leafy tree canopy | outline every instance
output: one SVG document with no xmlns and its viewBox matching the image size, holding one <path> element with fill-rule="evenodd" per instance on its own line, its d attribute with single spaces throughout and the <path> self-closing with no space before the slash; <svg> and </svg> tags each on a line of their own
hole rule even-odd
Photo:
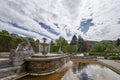
<svg viewBox="0 0 120 80">
<path fill-rule="evenodd" d="M 8 31 L 4 30 L 3 29 L 0 33 L 2 35 L 10 36 L 8 35 L 10 35 Z"/>
</svg>

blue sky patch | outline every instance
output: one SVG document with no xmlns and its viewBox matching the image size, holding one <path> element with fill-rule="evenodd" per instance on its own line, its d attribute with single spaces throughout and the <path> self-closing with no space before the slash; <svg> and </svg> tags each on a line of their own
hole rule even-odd
<svg viewBox="0 0 120 80">
<path fill-rule="evenodd" d="M 34 22 L 35 20 L 38 24 L 39 22 L 39 25 L 42 25 L 40 26 L 49 32 L 56 35 L 57 35 L 61 34 L 59 33 L 52 28 L 51 27 L 51 26 L 45 24 L 45 23 L 37 21 L 39 20 L 34 19 Z M 55 24 L 53 24 L 57 26 L 59 25 Z"/>
<path fill-rule="evenodd" d="M 15 27 L 28 31 L 28 29 L 22 26 L 21 26 L 16 23 L 12 22 L 7 22 L 10 24 Z"/>
<path fill-rule="evenodd" d="M 7 22 L 0 19 L 0 22 L 6 23 L 12 25 L 14 27 L 16 27 L 23 30 L 28 31 L 28 30 L 28 29 L 22 26 L 21 26 L 14 22 Z M 29 30 L 29 31 L 40 35 L 43 36 L 48 37 L 46 38 L 53 39 L 51 37 L 47 35 L 33 30 Z M 27 37 L 35 38 L 35 36 L 27 34 L 21 33 L 23 32 L 19 32 L 17 33 L 23 35 Z"/>
<path fill-rule="evenodd" d="M 39 23 L 41 26 L 42 27 L 47 30 L 47 31 L 52 33 L 56 35 L 57 35 L 61 34 L 59 33 L 53 29 L 48 25 L 47 25 L 44 23 L 41 22 Z"/>
<path fill-rule="evenodd" d="M 85 20 L 85 18 L 82 22 L 81 20 L 80 27 L 77 29 L 80 30 L 84 33 L 86 33 L 92 25 L 93 27 L 94 25 L 93 21 L 92 23 L 93 19 L 89 19 Z"/>
</svg>

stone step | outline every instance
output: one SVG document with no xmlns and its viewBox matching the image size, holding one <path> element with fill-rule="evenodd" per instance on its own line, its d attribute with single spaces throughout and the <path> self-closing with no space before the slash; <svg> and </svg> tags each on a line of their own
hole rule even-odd
<svg viewBox="0 0 120 80">
<path fill-rule="evenodd" d="M 9 55 L 0 55 L 0 58 L 9 58 Z"/>
<path fill-rule="evenodd" d="M 1 58 L 0 61 L 0 69 L 4 68 L 11 67 L 11 63 L 9 59 Z"/>
<path fill-rule="evenodd" d="M 20 72 L 18 71 L 22 68 L 19 66 L 17 67 L 9 67 L 1 69 L 0 68 L 0 80 L 1 80 L 1 78 L 4 78 L 8 76 L 14 75 L 18 73 Z"/>
<path fill-rule="evenodd" d="M 1 78 L 0 80 L 14 80 L 21 79 L 21 78 L 26 76 L 30 74 L 27 73 L 25 72 L 21 72 L 23 73 L 11 75 L 4 78 Z"/>
<path fill-rule="evenodd" d="M 0 58 L 9 58 L 10 52 L 0 52 Z"/>
</svg>

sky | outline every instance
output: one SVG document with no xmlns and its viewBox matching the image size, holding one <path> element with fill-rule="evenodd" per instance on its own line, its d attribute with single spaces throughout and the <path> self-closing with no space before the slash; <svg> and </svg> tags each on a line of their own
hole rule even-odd
<svg viewBox="0 0 120 80">
<path fill-rule="evenodd" d="M 9 32 L 18 34 L 22 36 L 35 38 L 36 39 L 41 39 L 44 37 L 48 38 L 49 39 L 56 39 L 62 36 L 69 41 L 70 41 L 73 35 L 79 35 L 85 39 L 86 40 L 115 40 L 120 37 L 120 0 L 0 0 L 0 30 L 4 30 L 3 29 L 10 31 Z"/>
</svg>

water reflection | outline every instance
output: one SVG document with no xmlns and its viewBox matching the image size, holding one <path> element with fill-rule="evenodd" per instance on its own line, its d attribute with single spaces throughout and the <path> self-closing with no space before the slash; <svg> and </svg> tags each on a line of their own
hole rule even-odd
<svg viewBox="0 0 120 80">
<path fill-rule="evenodd" d="M 68 64 L 65 65 L 69 66 L 69 70 L 67 72 L 67 69 L 63 70 L 60 72 L 53 74 L 45 76 L 27 76 L 23 78 L 19 79 L 22 80 L 120 80 L 120 75 L 119 75 L 108 68 L 102 65 L 97 63 L 96 61 L 80 60 L 76 60 L 75 62 L 74 60 L 72 64 L 71 60 Z"/>
<path fill-rule="evenodd" d="M 62 78 L 61 80 L 120 80 L 120 75 L 114 72 L 108 68 L 95 62 L 88 62 L 90 63 L 86 62 L 83 62 L 83 64 L 80 60 L 80 62 L 76 62 L 72 65 L 74 66 L 70 68 Z"/>
<path fill-rule="evenodd" d="M 80 75 L 80 76 L 77 77 L 81 80 L 88 80 L 88 76 L 86 72 L 87 71 L 83 71 Z"/>
</svg>

